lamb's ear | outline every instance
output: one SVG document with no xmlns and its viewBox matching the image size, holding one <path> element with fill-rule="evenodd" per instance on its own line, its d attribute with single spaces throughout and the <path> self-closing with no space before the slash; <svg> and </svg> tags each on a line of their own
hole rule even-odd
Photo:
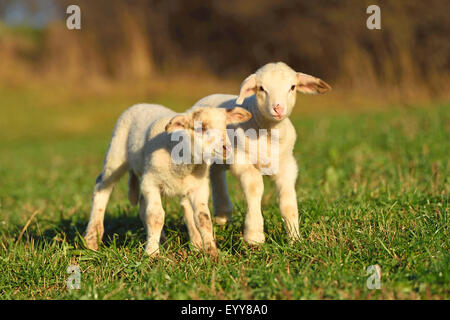
<svg viewBox="0 0 450 320">
<path fill-rule="evenodd" d="M 248 97 L 256 93 L 256 74 L 252 74 L 249 76 L 242 82 L 239 95 L 236 101 L 237 104 L 241 105 L 246 97 Z"/>
<path fill-rule="evenodd" d="M 168 132 L 169 133 L 179 130 L 182 130 L 187 128 L 189 123 L 189 119 L 187 115 L 178 115 L 174 117 L 173 117 L 166 126 L 164 130 Z"/>
<path fill-rule="evenodd" d="M 321 94 L 331 90 L 331 86 L 329 85 L 324 81 L 318 78 L 302 73 L 298 72 L 297 75 L 297 91 L 304 93 L 311 94 L 315 94 L 319 93 Z"/>
<path fill-rule="evenodd" d="M 248 120 L 252 117 L 252 114 L 248 111 L 243 108 L 239 107 L 234 107 L 234 108 L 226 110 L 227 116 L 227 124 L 231 124 L 235 123 L 244 122 Z"/>
</svg>

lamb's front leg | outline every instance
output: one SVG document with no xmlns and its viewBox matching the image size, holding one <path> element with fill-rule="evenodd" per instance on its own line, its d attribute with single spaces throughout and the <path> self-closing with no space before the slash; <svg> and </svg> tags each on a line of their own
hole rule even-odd
<svg viewBox="0 0 450 320">
<path fill-rule="evenodd" d="M 147 228 L 146 219 L 146 213 L 147 207 L 145 201 L 145 199 L 142 194 L 139 197 L 139 216 L 141 220 L 144 225 L 144 227 L 146 230 L 146 232 L 148 232 Z M 165 243 L 167 239 L 163 228 L 161 232 L 160 244 L 164 244 Z"/>
<path fill-rule="evenodd" d="M 194 221 L 197 228 L 201 236 L 203 244 L 203 249 L 209 254 L 214 257 L 217 256 L 217 250 L 214 238 L 213 228 L 211 219 L 211 215 L 208 206 L 209 190 L 208 181 L 206 180 L 204 184 L 189 195 L 189 199 L 191 203 L 192 207 L 194 211 Z"/>
<path fill-rule="evenodd" d="M 264 222 L 261 210 L 261 202 L 264 189 L 263 179 L 260 171 L 250 164 L 248 165 L 235 165 L 231 166 L 233 174 L 237 176 L 239 180 L 247 202 L 247 210 L 245 218 L 244 235 L 244 240 L 250 244 L 259 244 L 264 243 L 265 239 L 264 232 Z"/>
<path fill-rule="evenodd" d="M 181 206 L 183 209 L 184 214 L 184 218 L 188 231 L 191 243 L 197 248 L 201 250 L 203 245 L 202 238 L 195 222 L 194 213 L 190 200 L 184 197 L 183 197 L 181 201 Z"/>
<path fill-rule="evenodd" d="M 284 221 L 290 240 L 297 240 L 299 237 L 298 207 L 295 186 L 297 175 L 297 165 L 294 156 L 291 155 L 281 160 L 278 173 L 273 177 L 275 182 L 278 193 L 279 204 L 282 217 Z"/>
<path fill-rule="evenodd" d="M 145 210 L 143 210 L 143 218 L 147 233 L 147 237 L 146 252 L 151 256 L 155 256 L 159 255 L 159 246 L 162 230 L 164 223 L 165 213 L 161 201 L 161 197 L 159 188 L 151 183 L 151 178 L 144 177 L 141 185 L 141 189 L 144 199 L 141 203 L 145 205 Z"/>
</svg>

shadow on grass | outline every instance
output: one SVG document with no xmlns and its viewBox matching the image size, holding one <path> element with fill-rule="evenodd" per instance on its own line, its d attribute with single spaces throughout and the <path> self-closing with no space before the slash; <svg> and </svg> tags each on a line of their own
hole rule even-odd
<svg viewBox="0 0 450 320">
<path fill-rule="evenodd" d="M 86 248 L 83 238 L 88 223 L 88 219 L 74 215 L 69 218 L 62 218 L 57 221 L 37 218 L 37 222 L 32 223 L 25 232 L 19 242 L 27 242 L 32 240 L 35 245 L 41 243 L 49 243 L 55 241 L 60 242 L 64 242 L 79 248 Z M 114 244 L 117 248 L 121 248 L 146 242 L 146 232 L 143 224 L 138 216 L 133 212 L 127 208 L 118 211 L 116 210 L 111 214 L 106 213 L 104 223 L 104 235 L 102 241 L 103 245 L 108 247 Z M 165 222 L 164 231 L 168 239 L 182 245 L 188 243 L 189 238 L 186 226 L 182 220 L 169 216 Z M 12 226 L 10 230 L 16 230 L 10 232 L 11 238 L 18 239 L 18 235 L 25 225 Z"/>
<path fill-rule="evenodd" d="M 35 246 L 41 244 L 46 246 L 52 243 L 65 243 L 77 249 L 87 249 L 83 238 L 88 222 L 86 215 L 74 214 L 67 218 L 63 217 L 56 219 L 46 219 L 38 216 L 36 221 L 32 222 L 19 243 L 27 243 L 32 240 Z M 134 248 L 145 244 L 146 238 L 146 231 L 137 213 L 137 208 L 128 207 L 114 208 L 106 213 L 104 223 L 105 232 L 102 241 L 102 246 L 106 247 L 127 248 Z M 217 248 L 222 251 L 226 251 L 230 254 L 235 255 L 250 254 L 260 251 L 261 247 L 248 246 L 243 240 L 243 214 L 234 214 L 231 222 L 224 226 L 214 225 Z M 178 212 L 167 211 L 166 215 L 164 229 L 166 237 L 165 247 L 172 251 L 185 247 L 189 244 L 189 235 L 182 215 Z M 277 246 L 287 244 L 287 238 L 281 223 L 281 218 L 266 220 L 265 230 L 269 231 L 266 235 L 266 245 L 277 243 Z M 11 229 L 10 238 L 16 240 L 24 225 L 17 225 Z"/>
</svg>

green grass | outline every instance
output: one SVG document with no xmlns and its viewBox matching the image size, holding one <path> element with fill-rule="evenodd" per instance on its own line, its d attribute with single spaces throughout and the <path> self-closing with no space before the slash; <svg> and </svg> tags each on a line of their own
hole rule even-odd
<svg viewBox="0 0 450 320">
<path fill-rule="evenodd" d="M 449 299 L 448 215 L 450 128 L 449 104 L 437 105 L 433 108 L 393 108 L 390 112 L 340 113 L 292 117 L 299 136 L 295 150 L 299 166 L 297 192 L 300 211 L 301 241 L 292 245 L 287 242 L 272 183 L 266 179 L 263 210 L 267 243 L 257 248 L 248 247 L 242 239 L 245 202 L 234 178 L 229 178 L 232 199 L 236 209 L 232 223 L 225 227 L 214 226 L 220 254 L 217 262 L 189 248 L 187 233 L 177 200 L 165 199 L 167 244 L 159 260 L 150 260 L 144 253 L 145 233 L 136 209 L 127 200 L 125 178 L 118 186 L 112 196 L 106 215 L 104 245 L 96 252 L 85 249 L 81 237 L 87 224 L 94 181 L 100 170 L 115 119 L 120 111 L 135 101 L 108 99 L 69 101 L 5 92 L 0 107 L 2 130 L 0 140 L 0 299 L 330 299 Z M 377 263 L 382 269 L 381 290 L 368 290 L 366 268 Z M 67 290 L 67 267 L 72 264 L 81 266 L 81 290 Z M 19 240 L 19 234 L 35 211 L 35 215 Z"/>
</svg>

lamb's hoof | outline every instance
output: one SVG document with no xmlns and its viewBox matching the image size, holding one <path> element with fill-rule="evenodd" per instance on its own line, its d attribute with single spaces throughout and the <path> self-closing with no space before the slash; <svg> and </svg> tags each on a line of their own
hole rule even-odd
<svg viewBox="0 0 450 320">
<path fill-rule="evenodd" d="M 212 246 L 210 247 L 205 250 L 207 254 L 211 256 L 214 260 L 217 260 L 218 256 L 218 251 L 216 247 L 214 246 Z"/>
<path fill-rule="evenodd" d="M 244 236 L 244 241 L 248 244 L 254 246 L 260 245 L 264 243 L 265 241 L 265 237 L 263 232 L 253 232 L 251 233 L 245 233 Z"/>
<path fill-rule="evenodd" d="M 199 240 L 191 240 L 191 246 L 192 246 L 194 250 L 202 250 L 203 246 L 203 244 L 201 240 L 201 239 Z"/>
<path fill-rule="evenodd" d="M 293 234 L 289 236 L 289 243 L 292 244 L 296 243 L 296 242 L 300 241 L 300 236 L 297 234 Z"/>
<path fill-rule="evenodd" d="M 160 254 L 159 246 L 155 247 L 146 247 L 145 252 L 146 250 L 147 255 L 151 258 L 157 258 L 161 255 Z"/>
<path fill-rule="evenodd" d="M 229 219 L 228 215 L 218 215 L 214 217 L 214 220 L 217 225 L 221 226 L 225 225 L 229 222 L 230 218 Z"/>
<path fill-rule="evenodd" d="M 93 235 L 88 235 L 84 237 L 86 244 L 87 248 L 91 250 L 98 251 L 98 242 L 97 237 L 96 235 L 92 236 Z"/>
</svg>

